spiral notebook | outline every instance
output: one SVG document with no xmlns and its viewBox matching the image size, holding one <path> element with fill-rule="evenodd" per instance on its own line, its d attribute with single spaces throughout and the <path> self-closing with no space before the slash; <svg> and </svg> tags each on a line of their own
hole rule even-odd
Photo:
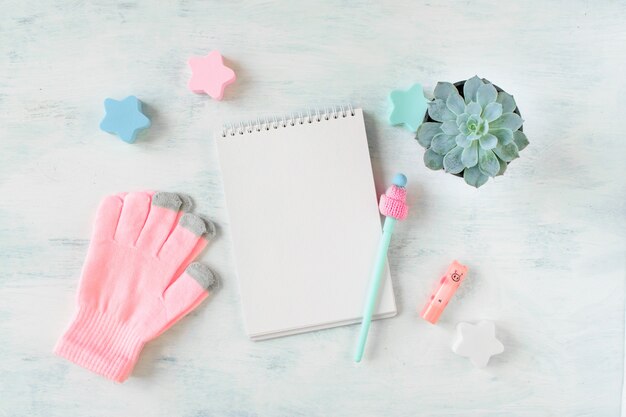
<svg viewBox="0 0 626 417">
<path fill-rule="evenodd" d="M 229 218 L 229 230 L 231 234 L 246 331 L 251 339 L 259 340 L 360 322 L 373 263 L 381 233 L 381 226 L 362 110 L 342 107 L 322 112 L 318 111 L 227 126 L 215 139 L 217 145 Z M 397 313 L 388 267 L 375 318 L 391 317 Z"/>
</svg>

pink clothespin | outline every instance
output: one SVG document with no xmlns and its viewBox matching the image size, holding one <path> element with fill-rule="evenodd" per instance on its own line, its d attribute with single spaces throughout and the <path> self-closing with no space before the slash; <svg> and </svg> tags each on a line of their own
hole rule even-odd
<svg viewBox="0 0 626 417">
<path fill-rule="evenodd" d="M 467 274 L 468 268 L 455 260 L 449 267 L 445 275 L 441 278 L 437 288 L 431 296 L 427 304 L 421 312 L 421 317 L 430 323 L 435 324 L 450 300 Z"/>
</svg>

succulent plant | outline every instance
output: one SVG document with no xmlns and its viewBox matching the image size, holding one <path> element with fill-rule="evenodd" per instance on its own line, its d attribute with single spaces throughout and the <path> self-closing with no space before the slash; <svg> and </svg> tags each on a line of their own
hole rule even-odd
<svg viewBox="0 0 626 417">
<path fill-rule="evenodd" d="M 475 76 L 464 83 L 462 96 L 453 84 L 446 82 L 439 82 L 434 91 L 435 100 L 429 102 L 428 115 L 434 122 L 428 121 L 420 125 L 416 139 L 426 150 L 424 157 L 425 166 L 434 170 L 444 169 L 448 173 L 463 176 L 467 184 L 478 188 L 486 183 L 488 179 L 504 173 L 508 163 L 519 156 L 519 152 L 528 145 L 528 140 L 520 129 L 524 121 L 517 112 L 514 97 L 503 91 L 499 91 L 489 82 Z"/>
</svg>

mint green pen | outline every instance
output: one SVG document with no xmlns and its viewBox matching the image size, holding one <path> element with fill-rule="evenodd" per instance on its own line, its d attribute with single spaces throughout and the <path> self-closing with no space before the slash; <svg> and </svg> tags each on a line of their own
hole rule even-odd
<svg viewBox="0 0 626 417">
<path fill-rule="evenodd" d="M 383 233 L 380 241 L 367 297 L 365 304 L 358 342 L 354 357 L 355 362 L 360 362 L 363 356 L 364 351 L 371 322 L 374 311 L 377 305 L 378 296 L 387 259 L 387 254 L 390 242 L 397 220 L 401 220 L 405 219 L 408 213 L 408 207 L 406 203 L 406 191 L 405 187 L 407 180 L 404 174 L 399 173 L 394 176 L 393 183 L 381 197 L 379 204 L 379 209 L 382 215 L 386 216 L 383 227 Z"/>
</svg>

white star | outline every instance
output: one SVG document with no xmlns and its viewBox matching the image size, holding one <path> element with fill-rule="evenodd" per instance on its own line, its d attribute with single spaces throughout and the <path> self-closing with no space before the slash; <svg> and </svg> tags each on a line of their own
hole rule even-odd
<svg viewBox="0 0 626 417">
<path fill-rule="evenodd" d="M 475 325 L 463 322 L 457 325 L 457 336 L 452 348 L 453 352 L 461 356 L 469 358 L 472 363 L 477 367 L 481 368 L 486 366 L 491 356 L 504 352 L 504 345 L 495 337 L 495 326 L 493 322 L 487 321 L 482 321 Z"/>
</svg>

